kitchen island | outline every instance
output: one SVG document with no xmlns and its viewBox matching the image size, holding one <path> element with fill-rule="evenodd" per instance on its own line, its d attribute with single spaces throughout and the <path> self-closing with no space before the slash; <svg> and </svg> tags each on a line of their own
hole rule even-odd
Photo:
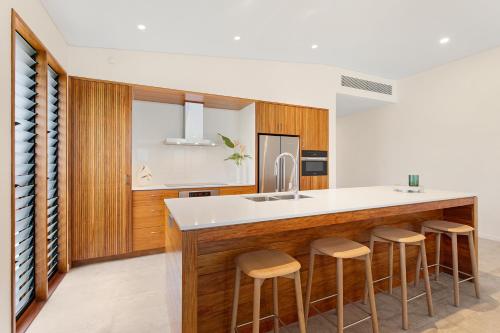
<svg viewBox="0 0 500 333">
<path fill-rule="evenodd" d="M 298 200 L 253 201 L 248 199 L 251 195 L 179 199 L 166 199 L 165 203 L 169 219 L 166 229 L 168 300 L 168 314 L 172 332 L 228 332 L 230 323 L 234 278 L 234 258 L 241 253 L 266 248 L 281 250 L 295 257 L 302 265 L 301 273 L 304 286 L 307 281 L 309 245 L 312 240 L 333 235 L 367 243 L 372 227 L 386 225 L 419 231 L 421 222 L 432 219 L 442 219 L 467 224 L 477 228 L 477 199 L 473 194 L 428 190 L 423 193 L 398 193 L 391 187 L 363 187 L 299 192 L 309 197 Z M 312 299 L 316 299 L 332 293 L 335 289 L 335 260 L 321 255 L 317 260 L 314 279 Z M 345 264 L 345 301 L 361 299 L 364 283 L 364 268 L 362 262 L 350 261 Z M 293 282 L 283 278 L 279 283 L 280 317 L 287 323 L 296 322 L 296 315 Z M 241 284 L 238 322 L 250 322 L 252 315 L 252 279 L 243 276 Z M 388 265 L 387 245 L 376 245 L 373 260 L 373 270 L 374 280 L 387 275 Z M 264 316 L 272 312 L 271 282 L 263 284 L 261 312 Z M 460 271 L 471 272 L 466 239 L 459 239 Z M 408 263 L 408 281 L 414 280 L 417 250 L 409 248 L 407 253 Z M 443 264 L 451 266 L 450 242 L 444 237 L 441 247 Z M 434 263 L 434 236 L 428 236 L 426 244 L 430 264 Z M 321 311 L 327 311 L 336 305 L 334 299 L 317 304 Z M 399 270 L 397 255 L 395 252 L 394 265 L 395 273 Z M 383 289 L 388 286 L 383 282 L 377 285 Z"/>
</svg>

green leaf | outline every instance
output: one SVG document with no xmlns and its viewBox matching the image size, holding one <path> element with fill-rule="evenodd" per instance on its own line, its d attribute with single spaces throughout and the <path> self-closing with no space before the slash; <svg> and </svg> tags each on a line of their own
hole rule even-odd
<svg viewBox="0 0 500 333">
<path fill-rule="evenodd" d="M 235 145 L 230 138 L 227 137 L 219 133 L 218 134 L 222 139 L 225 145 L 230 148 L 234 148 L 235 146 Z"/>
<path fill-rule="evenodd" d="M 241 159 L 241 155 L 237 153 L 234 153 L 232 154 L 224 160 L 233 160 L 238 161 L 236 160 Z"/>
</svg>

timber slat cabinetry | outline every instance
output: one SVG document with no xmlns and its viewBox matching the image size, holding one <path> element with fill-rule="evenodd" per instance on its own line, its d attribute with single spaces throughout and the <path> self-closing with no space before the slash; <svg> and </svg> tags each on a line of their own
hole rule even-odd
<svg viewBox="0 0 500 333">
<path fill-rule="evenodd" d="M 177 198 L 180 190 L 145 190 L 133 191 L 132 210 L 133 239 L 132 244 L 133 251 L 140 251 L 161 249 L 165 247 L 165 228 L 167 217 L 166 209 L 164 203 L 164 199 L 171 198 Z M 229 195 L 248 194 L 256 192 L 256 186 L 233 186 L 218 188 L 220 195 Z M 203 190 L 201 189 L 188 189 L 191 190 Z"/>
<path fill-rule="evenodd" d="M 132 96 L 131 87 L 127 85 L 83 79 L 70 78 L 70 90 L 71 137 L 70 141 L 71 161 L 71 216 L 71 249 L 72 263 L 92 259 L 120 255 L 130 252 L 131 238 L 131 191 L 130 182 L 131 148 L 131 102 Z"/>
</svg>

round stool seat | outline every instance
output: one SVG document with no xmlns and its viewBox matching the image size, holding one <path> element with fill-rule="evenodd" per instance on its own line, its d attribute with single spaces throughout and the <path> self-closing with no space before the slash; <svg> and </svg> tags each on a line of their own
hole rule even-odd
<svg viewBox="0 0 500 333">
<path fill-rule="evenodd" d="M 310 246 L 322 254 L 330 256 L 337 258 L 341 258 L 345 259 L 350 258 L 354 258 L 369 254 L 370 250 L 368 247 L 361 244 L 348 239 L 333 237 L 314 240 Z"/>
<path fill-rule="evenodd" d="M 299 271 L 301 267 L 299 262 L 289 255 L 283 252 L 272 250 L 260 250 L 242 254 L 236 258 L 236 263 L 244 273 L 253 278 L 258 279 L 265 279 L 287 275 Z"/>
<path fill-rule="evenodd" d="M 474 228 L 468 225 L 461 224 L 442 220 L 431 220 L 424 222 L 423 226 L 424 225 L 427 228 L 442 232 L 451 233 L 466 233 L 470 232 L 474 230 Z"/>
<path fill-rule="evenodd" d="M 412 243 L 419 242 L 425 240 L 425 236 L 419 233 L 404 229 L 389 227 L 378 227 L 373 230 L 372 233 L 375 236 L 388 241 L 400 243 Z"/>
</svg>

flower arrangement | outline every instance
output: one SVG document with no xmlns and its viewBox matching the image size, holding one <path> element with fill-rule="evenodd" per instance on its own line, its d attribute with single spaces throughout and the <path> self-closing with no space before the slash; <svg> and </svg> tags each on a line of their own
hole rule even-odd
<svg viewBox="0 0 500 333">
<path fill-rule="evenodd" d="M 251 157 L 250 155 L 246 154 L 246 146 L 240 143 L 240 142 L 236 140 L 232 140 L 229 138 L 219 133 L 218 134 L 224 143 L 225 146 L 231 149 L 233 149 L 233 153 L 225 159 L 225 161 L 229 160 L 233 160 L 237 166 L 241 166 L 244 160 L 246 159 L 250 159 Z"/>
</svg>

